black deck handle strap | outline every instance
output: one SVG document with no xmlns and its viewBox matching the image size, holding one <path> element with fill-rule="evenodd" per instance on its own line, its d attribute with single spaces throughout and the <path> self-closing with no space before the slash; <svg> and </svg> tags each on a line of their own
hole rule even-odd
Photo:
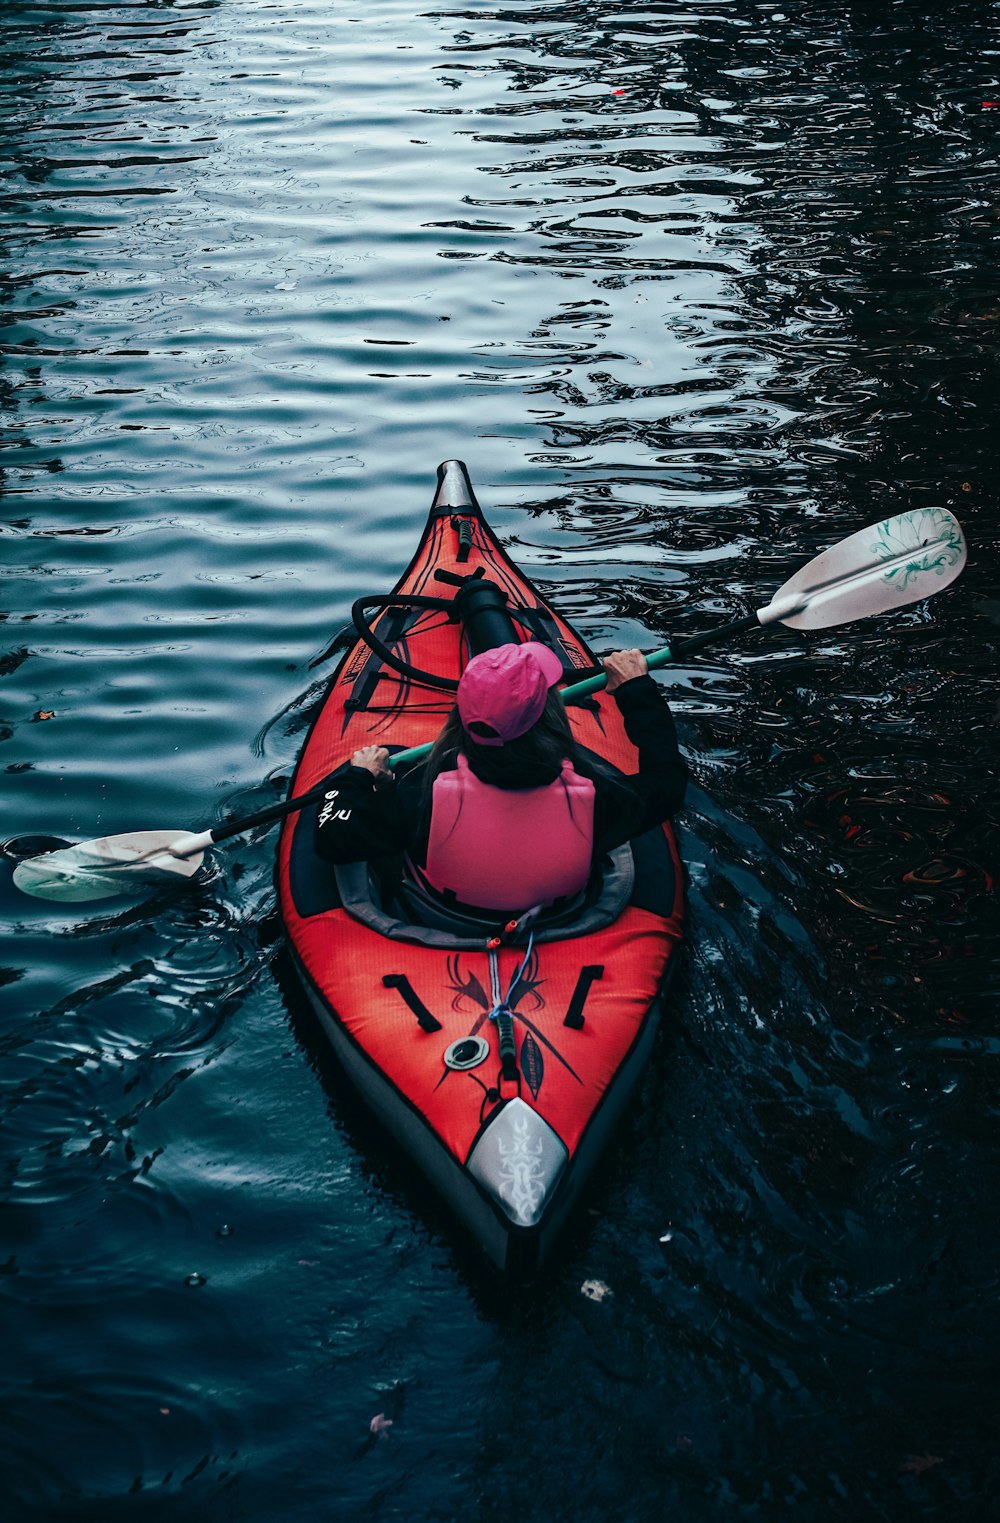
<svg viewBox="0 0 1000 1523">
<path fill-rule="evenodd" d="M 421 1029 L 431 1034 L 442 1029 L 441 1024 L 426 1007 L 417 995 L 405 974 L 385 974 L 382 980 L 384 987 L 396 989 L 406 1004 L 416 1017 Z"/>
<path fill-rule="evenodd" d="M 518 1075 L 516 1045 L 513 1018 L 508 1008 L 504 1006 L 496 1015 L 499 1052 L 503 1080 L 516 1082 Z"/>
<path fill-rule="evenodd" d="M 380 677 L 380 670 L 374 670 L 363 674 L 357 685 L 357 691 L 344 700 L 345 711 L 353 712 L 365 710 L 371 702 L 377 690 Z"/>
<path fill-rule="evenodd" d="M 455 587 L 463 587 L 469 580 L 481 580 L 484 575 L 484 568 L 479 566 L 470 576 L 460 575 L 445 569 L 437 568 L 434 573 L 434 580 Z"/>
<path fill-rule="evenodd" d="M 584 1008 L 592 983 L 603 978 L 604 972 L 604 965 L 587 965 L 582 967 L 564 1019 L 564 1026 L 577 1030 L 582 1029 L 584 1022 Z"/>
<path fill-rule="evenodd" d="M 467 561 L 473 544 L 473 527 L 472 520 L 466 517 L 459 517 L 452 517 L 452 525 L 458 532 L 459 545 L 456 559 L 459 564 Z"/>
</svg>

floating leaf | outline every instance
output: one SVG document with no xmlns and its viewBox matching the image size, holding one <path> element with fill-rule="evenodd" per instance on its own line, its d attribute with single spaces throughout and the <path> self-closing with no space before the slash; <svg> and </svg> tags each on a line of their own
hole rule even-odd
<svg viewBox="0 0 1000 1523">
<path fill-rule="evenodd" d="M 909 1455 L 901 1463 L 899 1467 L 901 1472 L 918 1475 L 944 1462 L 943 1457 L 930 1454 Z"/>
</svg>

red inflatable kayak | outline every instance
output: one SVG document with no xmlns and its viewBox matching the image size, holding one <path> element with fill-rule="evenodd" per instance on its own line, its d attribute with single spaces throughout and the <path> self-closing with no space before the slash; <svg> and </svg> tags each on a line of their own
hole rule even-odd
<svg viewBox="0 0 1000 1523">
<path fill-rule="evenodd" d="M 336 1053 L 355 1085 L 401 1147 L 417 1162 L 494 1263 L 504 1270 L 532 1269 L 548 1250 L 629 1101 L 655 1036 L 666 972 L 683 930 L 682 874 L 672 831 L 664 825 L 610 854 L 583 901 L 551 922 L 509 930 L 399 897 L 364 864 L 333 868 L 312 852 L 315 806 L 286 821 L 279 846 L 278 878 L 281 910 L 296 968 Z M 391 594 L 354 604 L 359 635 L 330 682 L 300 757 L 292 792 L 301 793 L 322 784 L 362 745 L 379 744 L 395 750 L 433 741 L 453 704 L 457 680 L 470 654 L 511 640 L 542 639 L 561 657 L 569 684 L 596 671 L 592 652 L 507 557 L 482 515 L 463 464 L 452 460 L 439 467 L 437 491 L 416 554 Z M 599 692 L 567 710 L 578 742 L 628 774 L 638 765 L 614 700 Z"/>
</svg>

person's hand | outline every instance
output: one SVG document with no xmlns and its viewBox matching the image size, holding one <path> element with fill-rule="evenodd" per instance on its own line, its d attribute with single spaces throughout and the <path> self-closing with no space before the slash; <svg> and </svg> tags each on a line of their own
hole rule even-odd
<svg viewBox="0 0 1000 1523">
<path fill-rule="evenodd" d="M 632 679 L 647 673 L 648 667 L 645 655 L 639 649 L 627 649 L 614 652 L 603 658 L 603 665 L 608 675 L 606 687 L 609 693 Z"/>
<path fill-rule="evenodd" d="M 369 771 L 376 781 L 391 776 L 391 771 L 388 764 L 389 753 L 386 747 L 371 745 L 359 749 L 352 755 L 352 766 Z"/>
</svg>

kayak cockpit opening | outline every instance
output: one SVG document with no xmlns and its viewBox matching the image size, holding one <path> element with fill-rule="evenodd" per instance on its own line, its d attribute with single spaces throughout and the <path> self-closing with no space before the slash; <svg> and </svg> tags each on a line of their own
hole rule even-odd
<svg viewBox="0 0 1000 1523">
<path fill-rule="evenodd" d="M 601 930 L 618 919 L 631 899 L 635 876 L 631 846 L 623 845 L 601 859 L 585 891 L 566 902 L 517 918 L 480 914 L 469 907 L 447 902 L 423 885 L 406 876 L 382 875 L 368 863 L 351 863 L 326 869 L 335 881 L 338 906 L 350 916 L 391 939 L 433 946 L 482 948 L 484 942 L 498 935 L 511 944 L 520 944 L 532 933 L 536 942 L 571 939 Z"/>
</svg>

